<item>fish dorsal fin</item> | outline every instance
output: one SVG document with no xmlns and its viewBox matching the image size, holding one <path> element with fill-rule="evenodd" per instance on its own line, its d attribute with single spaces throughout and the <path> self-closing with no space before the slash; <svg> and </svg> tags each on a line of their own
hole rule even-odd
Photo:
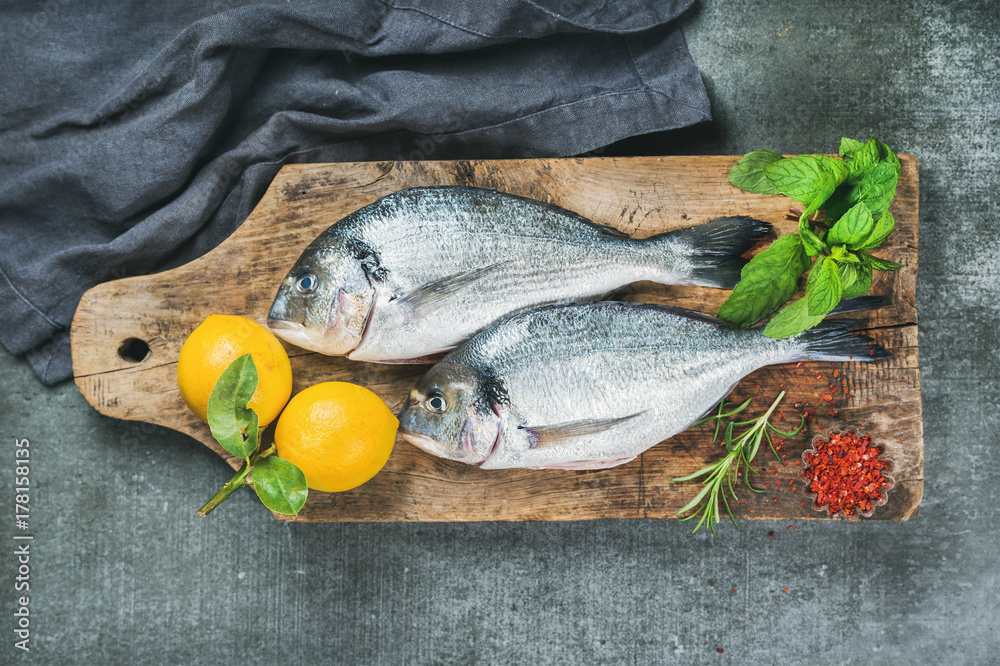
<svg viewBox="0 0 1000 666">
<path fill-rule="evenodd" d="M 419 316 L 439 306 L 446 298 L 462 289 L 482 280 L 506 266 L 508 262 L 501 262 L 490 265 L 452 274 L 431 282 L 424 284 L 401 296 L 397 300 L 410 306 L 413 310 L 415 316 Z"/>
<path fill-rule="evenodd" d="M 557 445 L 571 439 L 589 435 L 597 434 L 642 415 L 645 411 L 623 417 L 581 420 L 543 426 L 527 426 L 521 428 L 527 431 L 531 443 L 529 448 L 536 449 Z"/>
<path fill-rule="evenodd" d="M 734 324 L 701 312 L 675 306 L 669 306 L 657 304 L 637 303 L 630 303 L 630 307 L 641 307 L 655 310 L 694 320 L 712 324 L 724 328 L 737 328 Z"/>
</svg>

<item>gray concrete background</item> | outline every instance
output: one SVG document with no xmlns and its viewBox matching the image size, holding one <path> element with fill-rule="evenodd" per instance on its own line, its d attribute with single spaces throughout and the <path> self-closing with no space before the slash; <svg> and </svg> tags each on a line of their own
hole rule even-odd
<svg viewBox="0 0 1000 666">
<path fill-rule="evenodd" d="M 14 556 L 0 554 L 0 663 L 215 663 L 235 657 L 250 663 L 324 662 L 349 664 L 580 663 L 998 663 L 997 469 L 1000 246 L 997 224 L 1000 110 L 1000 2 L 703 1 L 682 20 L 691 50 L 709 86 L 716 121 L 707 126 L 619 143 L 607 154 L 740 153 L 763 146 L 787 153 L 835 151 L 840 136 L 879 136 L 899 152 L 916 153 L 921 165 L 921 236 L 918 296 L 926 453 L 925 496 L 918 517 L 905 523 L 809 521 L 798 524 L 744 522 L 739 532 L 724 526 L 718 540 L 673 521 L 610 521 L 538 524 L 278 524 L 250 496 L 241 495 L 204 520 L 193 512 L 230 474 L 221 460 L 193 440 L 168 430 L 104 418 L 88 406 L 71 383 L 45 390 L 20 360 L 0 353 L 0 483 L 10 514 L 0 522 L 1 554 L 13 544 L 13 439 L 26 436 L 32 443 L 31 654 L 13 649 Z"/>
</svg>

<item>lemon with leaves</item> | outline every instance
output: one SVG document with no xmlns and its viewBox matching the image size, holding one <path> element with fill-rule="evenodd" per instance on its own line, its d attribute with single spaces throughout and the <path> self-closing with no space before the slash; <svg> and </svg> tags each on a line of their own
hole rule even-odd
<svg viewBox="0 0 1000 666">
<path fill-rule="evenodd" d="M 277 455 L 298 467 L 304 473 L 308 487 L 315 490 L 333 492 L 345 491 L 361 485 L 376 475 L 386 463 L 392 451 L 398 424 L 397 418 L 379 396 L 364 387 L 344 382 L 324 382 L 305 389 L 291 399 L 278 420 L 274 435 Z"/>
<path fill-rule="evenodd" d="M 249 353 L 257 368 L 259 383 L 247 406 L 257 414 L 261 429 L 278 417 L 290 397 L 292 385 L 292 371 L 288 356 L 281 344 L 271 332 L 256 322 L 242 316 L 212 314 L 193 331 L 182 346 L 177 364 L 177 379 L 181 394 L 188 407 L 203 421 L 207 422 L 208 402 L 217 381 L 229 364 L 242 355 Z"/>
</svg>

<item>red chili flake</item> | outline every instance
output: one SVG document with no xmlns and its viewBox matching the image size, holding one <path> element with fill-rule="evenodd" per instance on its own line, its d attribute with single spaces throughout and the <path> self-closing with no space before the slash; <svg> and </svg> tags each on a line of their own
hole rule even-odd
<svg viewBox="0 0 1000 666">
<path fill-rule="evenodd" d="M 839 369 L 835 369 L 833 372 L 833 377 L 836 378 L 839 376 L 840 371 Z"/>
<path fill-rule="evenodd" d="M 775 535 L 775 531 L 770 531 L 768 534 L 769 537 L 774 537 Z"/>
<path fill-rule="evenodd" d="M 776 484 L 779 488 L 781 484 L 781 480 L 780 479 L 776 479 Z"/>
<path fill-rule="evenodd" d="M 804 507 L 806 506 L 806 502 L 800 502 L 800 506 Z"/>
<path fill-rule="evenodd" d="M 783 592 L 787 594 L 789 590 L 789 588 L 785 587 L 783 588 Z"/>
<path fill-rule="evenodd" d="M 815 375 L 815 377 L 817 380 L 822 379 L 827 379 L 827 376 L 824 375 L 818 372 L 816 372 Z"/>
<path fill-rule="evenodd" d="M 822 393 L 821 396 L 822 400 L 826 401 L 827 402 L 832 402 L 832 395 L 828 393 Z"/>
<path fill-rule="evenodd" d="M 846 516 L 853 516 L 858 510 L 869 512 L 880 497 L 887 482 L 882 472 L 888 464 L 878 458 L 882 451 L 869 436 L 848 432 L 832 433 L 827 442 L 819 441 L 815 451 L 807 451 L 804 457 L 807 465 L 806 474 L 810 479 L 809 490 L 816 493 L 816 506 L 828 506 L 831 514 L 842 513 Z"/>
<path fill-rule="evenodd" d="M 783 382 L 779 384 L 779 388 L 783 388 L 785 387 L 785 383 Z"/>
<path fill-rule="evenodd" d="M 789 529 L 795 529 L 793 525 L 790 525 L 786 528 Z"/>
<path fill-rule="evenodd" d="M 827 412 L 827 414 L 831 417 L 835 418 L 839 416 L 839 410 L 838 410 L 834 408 L 830 408 Z"/>
<path fill-rule="evenodd" d="M 724 651 L 724 649 L 720 647 L 718 648 L 716 648 L 716 652 L 720 654 L 722 654 Z"/>
<path fill-rule="evenodd" d="M 759 383 L 755 383 L 754 385 L 755 389 L 759 389 L 760 387 Z"/>
<path fill-rule="evenodd" d="M 731 588 L 731 592 L 734 593 L 736 592 L 736 587 L 732 587 L 734 588 Z"/>
<path fill-rule="evenodd" d="M 801 367 L 803 364 L 803 362 L 801 361 L 797 363 L 796 368 Z"/>
</svg>

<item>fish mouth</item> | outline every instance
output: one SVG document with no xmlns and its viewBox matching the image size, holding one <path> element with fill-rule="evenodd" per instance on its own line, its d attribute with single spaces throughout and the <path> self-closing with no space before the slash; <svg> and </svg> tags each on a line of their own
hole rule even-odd
<svg viewBox="0 0 1000 666">
<path fill-rule="evenodd" d="M 433 455 L 447 459 L 474 465 L 478 465 L 482 461 L 472 462 L 468 460 L 475 452 L 466 448 L 464 445 L 459 449 L 448 449 L 436 440 L 429 436 L 413 432 L 401 427 L 398 430 L 399 434 L 408 442 Z M 472 455 L 455 455 L 460 453 Z"/>
<path fill-rule="evenodd" d="M 307 328 L 302 324 L 281 319 L 274 318 L 269 316 L 267 320 L 268 328 L 279 338 L 296 346 L 313 351 L 320 351 L 315 344 L 308 332 Z"/>
<path fill-rule="evenodd" d="M 429 453 L 443 457 L 443 447 L 435 440 L 429 436 L 413 432 L 401 427 L 398 430 L 399 434 L 408 442 Z"/>
<path fill-rule="evenodd" d="M 304 325 L 270 316 L 267 317 L 267 327 L 273 330 L 292 330 L 304 328 Z"/>
<path fill-rule="evenodd" d="M 423 450 L 433 455 L 461 462 L 467 462 L 463 458 L 470 457 L 449 455 L 438 441 L 429 436 L 418 433 L 399 427 L 398 432 L 406 441 Z M 498 427 L 496 437 L 485 457 L 479 461 L 466 463 L 476 466 L 480 466 L 492 456 L 497 449 L 502 436 L 503 428 L 501 423 Z M 467 447 L 464 442 L 462 450 L 474 455 L 476 451 Z"/>
</svg>

